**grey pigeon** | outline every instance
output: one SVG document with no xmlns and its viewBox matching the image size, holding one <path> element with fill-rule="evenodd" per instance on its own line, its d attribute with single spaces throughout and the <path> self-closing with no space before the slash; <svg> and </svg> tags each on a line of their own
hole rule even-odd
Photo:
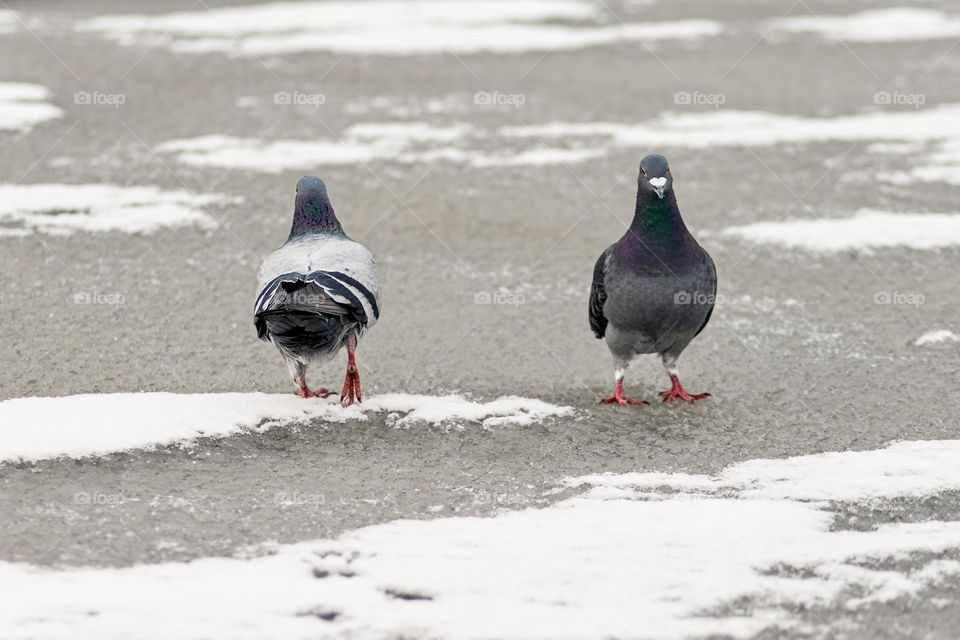
<svg viewBox="0 0 960 640">
<path fill-rule="evenodd" d="M 306 377 L 308 365 L 330 361 L 345 345 L 348 359 L 341 400 L 346 406 L 362 400 L 360 380 L 355 358 L 357 344 L 362 335 L 377 322 L 380 314 L 380 285 L 375 263 L 370 252 L 345 234 L 329 200 L 324 182 L 319 178 L 308 176 L 298 182 L 292 227 L 287 241 L 263 261 L 258 273 L 259 292 L 255 304 L 254 315 L 258 338 L 275 344 L 285 360 L 301 397 L 326 397 L 334 393 L 324 388 L 310 390 Z"/>
<path fill-rule="evenodd" d="M 673 179 L 665 156 L 653 154 L 641 160 L 635 213 L 630 227 L 623 237 L 604 251 L 595 264 L 589 304 L 589 323 L 596 337 L 605 339 L 613 357 L 615 369 L 615 389 L 613 395 L 600 401 L 606 404 L 647 404 L 625 396 L 623 390 L 624 373 L 634 357 L 640 354 L 659 354 L 672 383 L 672 388 L 660 394 L 665 402 L 680 399 L 691 403 L 710 394 L 689 394 L 680 383 L 677 361 L 683 350 L 706 326 L 713 310 L 717 286 L 716 270 L 711 258 L 692 236 L 682 220 L 673 189 Z"/>
</svg>

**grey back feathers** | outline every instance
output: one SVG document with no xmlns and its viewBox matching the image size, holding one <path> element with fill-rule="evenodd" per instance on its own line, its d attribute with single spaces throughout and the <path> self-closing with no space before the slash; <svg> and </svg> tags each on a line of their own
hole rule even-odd
<svg viewBox="0 0 960 640">
<path fill-rule="evenodd" d="M 260 338 L 274 343 L 286 358 L 304 362 L 330 357 L 340 349 L 350 334 L 359 338 L 378 321 L 380 314 L 380 284 L 373 256 L 364 246 L 350 239 L 343 231 L 330 205 L 323 182 L 317 178 L 307 177 L 299 182 L 293 225 L 288 240 L 264 260 L 258 272 L 258 294 L 254 307 L 255 325 Z"/>
</svg>

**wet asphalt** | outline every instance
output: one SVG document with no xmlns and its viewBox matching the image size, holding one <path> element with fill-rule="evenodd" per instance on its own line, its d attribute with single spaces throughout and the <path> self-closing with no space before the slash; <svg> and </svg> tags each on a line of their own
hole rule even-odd
<svg viewBox="0 0 960 640">
<path fill-rule="evenodd" d="M 155 12 L 148 1 L 10 3 L 38 25 L 0 38 L 0 79 L 45 84 L 66 115 L 24 134 L 0 132 L 0 181 L 137 184 L 241 196 L 242 203 L 207 207 L 221 225 L 211 232 L 185 226 L 143 236 L 83 234 L 0 239 L 1 398 L 129 391 L 290 391 L 285 367 L 271 346 L 257 341 L 251 318 L 256 267 L 287 235 L 295 181 L 306 172 L 322 175 L 347 232 L 368 246 L 378 259 L 383 283 L 383 317 L 358 351 L 365 392 L 467 393 L 484 400 L 512 393 L 576 407 L 576 416 L 527 427 L 389 427 L 379 415 L 365 423 L 301 424 L 222 439 L 87 459 L 0 464 L 0 559 L 48 565 L 123 566 L 243 552 L 261 545 L 314 539 L 401 517 L 429 518 L 550 504 L 567 494 L 550 492 L 566 476 L 603 471 L 714 471 L 743 459 L 879 447 L 894 439 L 949 439 L 958 437 L 960 348 L 948 344 L 918 349 L 911 342 L 929 329 L 957 328 L 959 250 L 856 252 L 822 255 L 751 244 L 720 233 L 730 225 L 792 217 L 831 217 L 866 207 L 896 211 L 956 212 L 958 190 L 941 184 L 890 187 L 872 180 L 892 159 L 867 153 L 866 143 L 832 143 L 761 148 L 625 149 L 580 164 L 474 170 L 452 163 L 316 167 L 273 174 L 185 166 L 151 148 L 169 139 L 210 134 L 312 140 L 359 122 L 398 120 L 380 106 L 358 116 L 350 106 L 385 97 L 416 109 L 435 98 L 451 100 L 458 112 L 414 116 L 436 124 L 467 122 L 481 128 L 559 120 L 634 122 L 693 107 L 674 104 L 675 91 L 722 93 L 725 107 L 810 116 L 850 113 L 872 108 L 875 91 L 902 89 L 924 94 L 928 106 L 960 100 L 960 52 L 947 40 L 847 47 L 806 37 L 773 43 L 757 39 L 757 24 L 781 16 L 793 2 L 691 2 L 609 6 L 623 18 L 706 17 L 733 23 L 728 34 L 694 43 L 661 43 L 650 51 L 631 43 L 566 52 L 399 58 L 303 54 L 254 59 L 172 54 L 161 47 L 124 47 L 69 29 L 74 19 L 107 13 Z M 650 150 L 669 155 L 682 214 L 717 264 L 721 304 L 679 362 L 687 388 L 714 394 L 695 406 L 601 407 L 595 403 L 613 382 L 609 354 L 587 328 L 586 301 L 595 257 L 622 233 L 631 217 L 638 161 Z M 897 601 L 872 607 L 837 628 L 844 611 L 814 611 L 824 637 L 917 637 L 954 638 L 959 609 Z M 859 524 L 959 517 L 960 499 L 948 493 L 936 502 L 881 505 L 858 519 Z M 652 401 L 668 382 L 658 360 L 637 361 L 626 377 L 628 392 Z M 475 91 L 524 94 L 522 108 L 492 109 L 472 104 Z M 280 90 L 318 91 L 327 97 L 321 108 L 272 104 Z M 122 107 L 75 105 L 75 91 L 123 92 Z M 476 304 L 474 295 L 501 290 L 523 293 L 521 305 Z M 74 305 L 76 292 L 121 293 L 123 305 Z M 882 292 L 922 294 L 923 305 L 876 304 Z M 811 11 L 853 12 L 867 3 L 810 3 Z M 315 382 L 335 386 L 342 376 L 339 362 L 320 372 Z M 960 586 L 953 583 L 923 597 L 956 600 Z"/>
</svg>

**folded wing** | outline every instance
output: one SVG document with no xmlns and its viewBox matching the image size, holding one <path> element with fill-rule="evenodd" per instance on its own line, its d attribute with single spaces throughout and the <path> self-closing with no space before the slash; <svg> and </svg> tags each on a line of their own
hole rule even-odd
<svg viewBox="0 0 960 640">
<path fill-rule="evenodd" d="M 315 271 L 308 274 L 292 272 L 281 274 L 268 283 L 257 298 L 254 314 L 258 337 L 291 352 L 332 352 L 339 349 L 345 336 L 352 331 L 359 336 L 379 318 L 379 307 L 375 295 L 351 276 L 338 271 Z"/>
</svg>

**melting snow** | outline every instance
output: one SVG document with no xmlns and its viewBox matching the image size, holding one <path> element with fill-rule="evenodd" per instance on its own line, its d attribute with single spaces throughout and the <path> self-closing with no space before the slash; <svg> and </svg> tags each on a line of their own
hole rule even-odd
<svg viewBox="0 0 960 640">
<path fill-rule="evenodd" d="M 0 11 L 0 33 L 7 33 L 16 31 L 19 20 L 17 15 L 14 11 L 5 9 Z"/>
<path fill-rule="evenodd" d="M 3 637 L 192 638 L 289 638 L 390 637 L 555 639 L 749 637 L 763 630 L 793 627 L 795 609 L 839 605 L 853 611 L 875 602 L 916 595 L 928 586 L 959 575 L 960 562 L 917 557 L 906 567 L 877 569 L 875 562 L 960 548 L 960 521 L 882 524 L 870 531 L 834 530 L 830 500 L 875 501 L 904 496 L 922 497 L 960 488 L 960 441 L 899 443 L 877 451 L 832 453 L 779 460 L 754 460 L 730 467 L 716 477 L 663 473 L 588 476 L 567 481 L 568 486 L 589 485 L 588 491 L 547 508 L 500 513 L 495 516 L 403 520 L 359 529 L 332 540 L 277 547 L 274 554 L 255 558 L 221 558 L 118 569 L 45 569 L 0 562 L 0 633 Z"/>
<path fill-rule="evenodd" d="M 41 122 L 62 117 L 63 112 L 60 108 L 43 101 L 49 97 L 49 90 L 41 85 L 10 82 L 0 82 L 0 130 L 16 130 L 24 132 L 28 131 Z M 0 30 L 3 26 L 3 12 L 0 12 Z"/>
<path fill-rule="evenodd" d="M 669 39 L 691 39 L 715 35 L 722 29 L 717 22 L 703 20 L 597 25 L 606 15 L 596 4 L 577 0 L 551 0 L 531 1 L 467 0 L 455 3 L 435 0 L 368 0 L 353 2 L 335 1 L 317 2 L 286 2 L 155 15 L 104 16 L 81 22 L 78 29 L 101 32 L 124 44 L 159 42 L 173 50 L 183 52 L 222 52 L 234 55 L 262 55 L 309 51 L 326 51 L 351 54 L 409 55 L 443 53 L 467 54 L 481 52 L 509 53 L 533 50 L 574 49 L 622 41 L 653 41 Z"/>
<path fill-rule="evenodd" d="M 912 161 L 908 170 L 882 173 L 878 178 L 900 185 L 910 185 L 916 182 L 942 182 L 956 185 L 960 185 L 960 134 L 954 130 L 955 137 L 942 141 L 934 151 L 924 155 L 922 162 Z M 918 150 L 907 150 L 907 154 Z"/>
<path fill-rule="evenodd" d="M 924 334 L 915 340 L 914 345 L 917 346 L 924 346 L 946 342 L 960 342 L 960 336 L 948 330 L 935 330 Z"/>
<path fill-rule="evenodd" d="M 366 412 L 397 412 L 406 414 L 392 422 L 393 426 L 404 427 L 420 422 L 434 423 L 473 422 L 489 427 L 508 425 L 529 425 L 549 417 L 568 415 L 573 409 L 536 400 L 510 396 L 487 402 L 475 402 L 456 395 L 436 396 L 389 394 L 366 398 L 362 404 L 346 408 L 331 400 L 304 400 L 291 394 L 277 395 L 258 393 L 190 394 L 155 393 L 120 393 L 116 394 L 90 394 L 60 397 L 31 397 L 0 401 L 0 460 L 32 460 L 61 456 L 80 457 L 186 441 L 203 436 L 225 436 L 250 428 L 317 419 L 327 422 L 341 423 L 350 420 L 367 420 Z"/>
<path fill-rule="evenodd" d="M 626 147 L 674 146 L 683 147 L 740 146 L 767 146 L 788 143 L 875 140 L 902 141 L 937 141 L 957 137 L 955 124 L 960 117 L 960 104 L 948 104 L 925 110 L 899 111 L 879 111 L 831 117 L 803 117 L 751 111 L 719 111 L 688 113 L 666 113 L 646 123 L 630 124 L 604 122 L 582 123 L 557 122 L 539 125 L 504 127 L 500 132 L 507 137 L 531 138 L 599 138 L 609 140 L 612 145 Z"/>
<path fill-rule="evenodd" d="M 915 441 L 895 443 L 883 449 L 868 451 L 833 452 L 782 459 L 755 459 L 726 468 L 718 476 L 658 473 L 601 474 L 584 476 L 566 481 L 567 486 L 591 485 L 596 496 L 603 497 L 612 489 L 650 491 L 662 487 L 693 494 L 724 495 L 733 490 L 739 498 L 771 500 L 827 501 L 854 502 L 863 500 L 930 495 L 946 490 L 960 489 L 960 463 L 960 446 L 960 440 L 942 441 Z"/>
<path fill-rule="evenodd" d="M 925 250 L 960 245 L 960 215 L 935 213 L 892 213 L 868 210 L 862 210 L 850 217 L 823 219 L 795 219 L 772 222 L 763 222 L 731 227 L 724 230 L 725 234 L 739 236 L 755 242 L 780 244 L 787 247 L 826 252 L 860 249 L 864 250 L 899 247 Z"/>
<path fill-rule="evenodd" d="M 0 236 L 25 235 L 32 231 L 62 235 L 80 231 L 98 232 L 117 231 L 128 233 L 150 233 L 165 227 L 193 224 L 210 227 L 215 225 L 215 221 L 201 209 L 205 204 L 231 200 L 219 194 L 193 195 L 183 191 L 165 191 L 153 186 L 125 187 L 106 185 L 31 184 L 27 185 L 0 185 Z"/>
<path fill-rule="evenodd" d="M 781 20 L 774 26 L 774 30 L 797 33 L 815 33 L 834 40 L 842 41 L 876 43 L 953 38 L 960 36 L 960 15 L 932 9 L 897 7 L 864 11 L 848 16 L 820 15 L 793 17 Z"/>
<path fill-rule="evenodd" d="M 916 180 L 954 180 L 960 183 L 960 138 L 954 125 L 960 118 L 960 104 L 948 104 L 925 110 L 872 112 L 832 117 L 801 117 L 762 112 L 720 111 L 690 113 L 667 113 L 645 123 L 633 124 L 602 122 L 546 124 L 502 127 L 495 132 L 514 145 L 533 144 L 519 148 L 501 145 L 502 151 L 492 152 L 482 148 L 492 133 L 461 123 L 438 126 L 423 122 L 360 123 L 347 128 L 339 137 L 312 141 L 286 140 L 265 141 L 217 134 L 165 142 L 157 147 L 158 152 L 175 153 L 181 162 L 197 166 L 231 167 L 273 173 L 306 165 L 343 165 L 376 161 L 411 163 L 441 161 L 464 163 L 478 168 L 502 166 L 535 166 L 580 162 L 605 155 L 616 147 L 665 147 L 762 146 L 840 141 L 874 141 L 869 150 L 874 153 L 902 153 L 920 149 L 928 143 L 942 144 L 941 154 L 930 157 L 930 165 L 913 168 L 910 173 L 888 174 L 880 178 L 904 182 Z M 563 146 L 543 146 L 546 140 L 563 140 Z"/>
<path fill-rule="evenodd" d="M 258 139 L 213 135 L 164 142 L 156 148 L 159 153 L 175 153 L 179 161 L 189 165 L 234 168 L 273 173 L 304 166 L 344 165 L 388 160 L 405 163 L 431 162 L 441 160 L 469 164 L 476 167 L 542 165 L 577 162 L 604 154 L 605 149 L 589 148 L 574 149 L 538 147 L 515 152 L 503 151 L 494 153 L 466 148 L 473 127 L 463 124 L 436 126 L 421 122 L 397 122 L 393 123 L 360 123 L 347 128 L 340 138 L 314 141 L 276 140 L 268 143 Z"/>
</svg>

